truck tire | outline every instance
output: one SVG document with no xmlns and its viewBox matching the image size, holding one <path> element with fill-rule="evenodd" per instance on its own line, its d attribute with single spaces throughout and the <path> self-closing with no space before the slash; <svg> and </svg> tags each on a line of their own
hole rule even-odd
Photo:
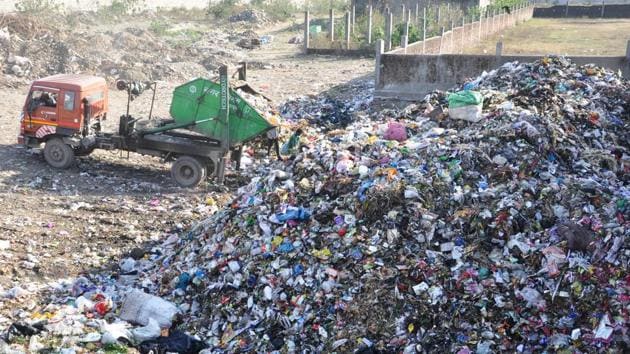
<svg viewBox="0 0 630 354">
<path fill-rule="evenodd" d="M 44 156 L 47 163 L 51 166 L 58 169 L 65 169 L 71 166 L 74 161 L 75 157 L 73 149 L 68 145 L 64 143 L 62 139 L 58 138 L 53 138 L 45 142 L 44 152 Z"/>
<path fill-rule="evenodd" d="M 206 178 L 206 168 L 200 161 L 193 157 L 189 156 L 180 156 L 173 164 L 171 168 L 171 175 L 177 184 L 183 187 L 194 187 Z"/>
</svg>

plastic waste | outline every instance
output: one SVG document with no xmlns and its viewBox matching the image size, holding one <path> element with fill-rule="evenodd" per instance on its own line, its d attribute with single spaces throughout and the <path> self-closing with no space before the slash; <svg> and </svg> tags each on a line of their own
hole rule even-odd
<svg viewBox="0 0 630 354">
<path fill-rule="evenodd" d="M 482 117 L 481 113 L 482 111 L 483 97 L 480 93 L 475 91 L 467 90 L 449 94 L 448 99 L 449 107 L 449 116 L 454 119 L 465 120 L 471 122 L 476 122 L 480 121 Z"/>
<path fill-rule="evenodd" d="M 168 353 L 166 352 L 184 354 L 196 354 L 207 347 L 207 345 L 201 341 L 188 335 L 181 331 L 176 330 L 170 332 L 169 336 L 165 337 L 159 337 L 156 339 L 143 342 L 139 346 L 140 353 L 144 354 L 155 353 Z"/>
<path fill-rule="evenodd" d="M 407 140 L 407 134 L 405 125 L 401 123 L 397 122 L 391 122 L 387 124 L 387 129 L 383 135 L 384 139 L 397 141 L 402 142 Z"/>
<path fill-rule="evenodd" d="M 159 323 L 154 319 L 150 317 L 148 324 L 142 327 L 132 329 L 131 332 L 135 343 L 141 343 L 147 341 L 152 340 L 159 337 L 161 333 L 161 329 Z"/>
<path fill-rule="evenodd" d="M 170 328 L 174 317 L 179 312 L 176 306 L 172 303 L 155 296 L 143 292 L 135 289 L 128 292 L 125 296 L 121 306 L 120 319 L 145 326 L 149 324 L 151 317 L 159 324 L 161 328 Z"/>
</svg>

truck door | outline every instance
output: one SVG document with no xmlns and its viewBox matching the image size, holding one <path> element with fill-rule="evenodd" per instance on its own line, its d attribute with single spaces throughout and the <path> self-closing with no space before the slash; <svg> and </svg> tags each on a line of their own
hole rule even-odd
<svg viewBox="0 0 630 354">
<path fill-rule="evenodd" d="M 79 130 L 81 125 L 80 108 L 77 102 L 78 95 L 76 92 L 69 90 L 65 90 L 61 92 L 62 101 L 59 104 L 59 124 L 66 128 L 71 128 L 75 130 Z"/>
<path fill-rule="evenodd" d="M 59 90 L 52 88 L 34 87 L 31 92 L 30 98 L 27 106 L 27 110 L 25 120 L 34 126 L 39 125 L 44 125 L 57 126 L 59 118 L 58 106 L 59 94 Z"/>
</svg>

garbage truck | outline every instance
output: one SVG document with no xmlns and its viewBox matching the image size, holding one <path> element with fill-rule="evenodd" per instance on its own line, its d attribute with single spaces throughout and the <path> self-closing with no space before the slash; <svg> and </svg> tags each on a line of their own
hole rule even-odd
<svg viewBox="0 0 630 354">
<path fill-rule="evenodd" d="M 37 80 L 32 83 L 20 116 L 20 131 L 17 142 L 29 148 L 43 148 L 43 155 L 48 164 L 54 168 L 63 169 L 70 167 L 77 156 L 88 155 L 96 149 L 119 150 L 160 157 L 165 161 L 172 162 L 171 175 L 177 184 L 184 187 L 195 186 L 207 177 L 216 177 L 219 183 L 223 182 L 228 155 L 244 143 L 274 128 L 261 114 L 230 87 L 227 65 L 219 68 L 219 84 L 203 78 L 196 79 L 175 88 L 170 108 L 170 119 L 153 119 L 152 114 L 155 97 L 156 85 L 137 82 L 119 81 L 116 85 L 118 89 L 128 91 L 127 112 L 120 117 L 117 132 L 104 132 L 101 125 L 108 115 L 108 90 L 106 82 L 103 78 L 93 76 L 69 74 L 60 74 Z M 129 113 L 130 101 L 148 89 L 154 90 L 151 108 L 148 118 L 133 117 Z M 245 79 L 245 66 L 240 66 L 239 79 Z M 247 84 L 239 86 L 254 91 Z"/>
</svg>

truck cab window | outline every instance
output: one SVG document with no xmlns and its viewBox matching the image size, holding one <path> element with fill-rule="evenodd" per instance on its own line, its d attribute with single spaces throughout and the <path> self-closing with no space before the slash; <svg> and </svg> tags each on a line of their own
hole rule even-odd
<svg viewBox="0 0 630 354">
<path fill-rule="evenodd" d="M 75 105 L 75 93 L 73 92 L 65 92 L 64 95 L 64 110 L 69 111 L 74 111 Z"/>
<path fill-rule="evenodd" d="M 32 99 L 31 101 L 34 108 L 41 107 L 50 107 L 55 108 L 57 105 L 57 93 L 50 92 L 44 91 L 33 91 L 32 95 Z"/>
</svg>

